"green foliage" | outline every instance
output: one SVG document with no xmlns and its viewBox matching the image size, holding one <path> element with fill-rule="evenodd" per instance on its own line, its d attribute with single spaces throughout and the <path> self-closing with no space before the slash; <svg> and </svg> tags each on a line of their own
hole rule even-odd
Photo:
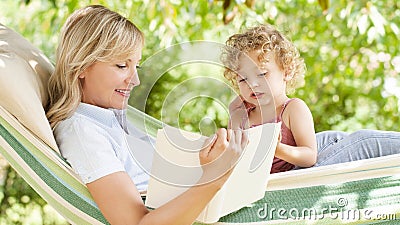
<svg viewBox="0 0 400 225">
<path fill-rule="evenodd" d="M 54 53 L 60 27 L 71 12 L 78 8 L 88 4 L 103 4 L 125 15 L 141 28 L 146 36 L 146 47 L 143 52 L 143 59 L 147 59 L 155 53 L 174 44 L 197 40 L 207 40 L 223 43 L 227 37 L 244 27 L 266 22 L 274 24 L 298 46 L 307 65 L 306 85 L 293 95 L 304 99 L 310 106 L 314 116 L 317 131 L 332 129 L 338 129 L 350 131 L 362 128 L 370 128 L 392 130 L 399 130 L 398 92 L 399 52 L 399 2 L 392 0 L 384 2 L 376 0 L 366 1 L 319 1 L 315 3 L 306 0 L 290 1 L 187 1 L 141 1 L 135 0 L 127 1 L 87 0 L 51 1 L 47 0 L 25 1 L 20 2 L 8 0 L 3 5 L 1 14 L 6 16 L 0 21 L 20 32 L 42 50 L 54 61 Z M 162 107 L 167 107 L 163 102 L 167 93 L 185 80 L 198 76 L 203 76 L 187 66 L 176 66 L 172 72 L 167 70 L 156 83 L 147 84 L 147 77 L 151 77 L 153 69 L 145 68 L 140 72 L 143 87 L 152 89 L 150 96 L 142 96 L 138 87 L 136 98 L 130 99 L 130 103 L 137 107 L 146 99 L 146 106 L 141 108 L 151 115 L 161 119 Z M 195 104 L 196 112 L 207 112 L 209 107 L 217 104 L 204 100 L 201 104 Z M 191 122 L 195 115 L 188 110 L 179 114 L 181 121 Z M 224 19 L 230 7 L 236 7 L 236 14 L 227 24 Z M 177 51 L 164 59 L 163 64 L 173 63 L 174 57 L 180 57 Z M 212 70 L 213 76 L 222 79 L 221 68 Z M 232 93 L 221 93 L 220 99 L 230 99 Z M 184 126 L 191 130 L 199 130 L 197 122 L 192 127 Z M 163 120 L 170 121 L 175 115 L 165 115 Z M 225 127 L 227 121 L 217 121 L 215 123 Z M 214 111 L 222 115 L 225 111 L 220 109 Z M 203 62 L 203 68 L 211 66 Z M 321 8 L 315 8 L 316 4 L 320 4 Z M 192 90 L 198 88 L 193 83 Z"/>
<path fill-rule="evenodd" d="M 399 48 L 392 48 L 399 44 L 397 25 L 399 21 L 398 10 L 399 3 L 387 1 L 394 7 L 390 10 L 379 1 L 356 1 L 346 5 L 342 2 L 333 2 L 328 14 L 308 23 L 307 18 L 301 17 L 296 19 L 302 24 L 298 29 L 291 29 L 292 37 L 298 44 L 305 58 L 308 69 L 308 74 L 305 87 L 299 90 L 298 94 L 308 102 L 314 115 L 317 130 L 335 129 L 348 130 L 355 130 L 363 128 L 399 130 L 398 105 L 399 92 L 387 86 L 390 82 L 394 82 L 394 87 L 397 87 L 399 68 L 395 69 L 396 59 L 399 55 Z"/>
<path fill-rule="evenodd" d="M 167 123 L 191 131 L 199 131 L 207 135 L 211 133 L 218 127 L 226 127 L 228 117 L 226 108 L 234 93 L 228 88 L 217 88 L 208 82 L 195 80 L 209 76 L 223 82 L 222 68 L 209 63 L 201 62 L 163 67 L 174 63 L 176 59 L 183 56 L 181 51 L 171 52 L 150 65 L 149 61 L 154 54 L 178 43 L 200 40 L 205 40 L 222 43 L 232 34 L 243 28 L 260 23 L 270 23 L 275 25 L 292 40 L 299 49 L 307 64 L 306 84 L 292 95 L 301 98 L 309 105 L 313 114 L 317 131 L 333 129 L 352 131 L 364 128 L 388 130 L 400 130 L 399 112 L 400 34 L 400 2 L 395 0 L 380 1 L 376 0 L 344 1 L 309 0 L 265 1 L 243 0 L 212 0 L 208 1 L 198 0 L 189 1 L 177 0 L 145 1 L 133 0 L 68 0 L 64 1 L 46 0 L 3 0 L 0 4 L 0 22 L 18 31 L 44 52 L 53 61 L 60 28 L 69 14 L 76 9 L 88 4 L 102 4 L 127 16 L 146 34 L 146 46 L 143 52 L 144 66 L 140 72 L 141 86 L 136 89 L 130 100 L 130 104 Z M 6 186 L 11 189 L 9 194 L 21 204 L 19 193 L 25 194 L 34 204 L 43 205 L 35 194 L 19 186 Z M 179 99 L 173 96 L 184 96 L 194 90 L 205 90 L 208 96 L 200 96 L 191 99 L 183 104 L 172 99 Z M 150 77 L 161 75 L 155 82 Z M 141 90 L 149 90 L 148 95 Z"/>
<path fill-rule="evenodd" d="M 49 224 L 60 225 L 67 224 L 64 219 L 60 216 L 50 207 L 46 203 L 16 172 L 9 167 L 7 167 L 4 186 L 0 186 L 0 224 L 5 224 L 24 225 L 28 224 L 33 225 Z"/>
</svg>

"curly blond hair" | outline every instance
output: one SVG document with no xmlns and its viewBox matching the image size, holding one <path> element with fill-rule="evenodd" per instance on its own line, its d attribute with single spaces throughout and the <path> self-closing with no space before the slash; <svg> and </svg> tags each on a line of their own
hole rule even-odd
<svg viewBox="0 0 400 225">
<path fill-rule="evenodd" d="M 116 12 L 110 10 L 104 6 L 96 5 L 92 5 L 80 9 L 71 14 L 61 30 L 60 41 L 59 45 L 57 49 L 55 70 L 49 80 L 48 91 L 50 98 L 49 104 L 46 108 L 46 115 L 53 129 L 63 120 L 71 116 L 78 106 L 82 97 L 82 88 L 78 76 L 87 68 L 97 62 L 110 62 L 114 60 L 124 59 L 141 49 L 144 43 L 144 37 L 142 32 L 129 20 Z"/>
<path fill-rule="evenodd" d="M 253 51 L 261 52 L 258 58 L 261 64 L 268 62 L 267 54 L 273 52 L 275 56 L 275 60 L 280 68 L 282 69 L 285 75 L 291 78 L 287 83 L 286 93 L 291 93 L 298 87 L 303 84 L 305 71 L 306 67 L 305 66 L 304 59 L 300 57 L 300 55 L 296 47 L 287 38 L 271 25 L 267 24 L 263 24 L 246 30 L 242 33 L 235 34 L 228 38 L 226 44 L 222 50 L 221 60 L 225 67 L 224 74 L 225 78 L 229 80 L 237 91 L 238 89 L 238 84 L 236 79 L 239 68 L 239 57 Z"/>
</svg>

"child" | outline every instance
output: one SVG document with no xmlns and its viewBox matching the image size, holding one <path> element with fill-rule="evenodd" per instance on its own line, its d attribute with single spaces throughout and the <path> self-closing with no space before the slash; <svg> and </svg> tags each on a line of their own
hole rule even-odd
<svg viewBox="0 0 400 225">
<path fill-rule="evenodd" d="M 312 115 L 306 104 L 301 99 L 289 99 L 286 94 L 287 89 L 294 88 L 302 77 L 304 73 L 304 63 L 297 50 L 290 42 L 271 26 L 265 25 L 248 30 L 244 33 L 231 36 L 226 43 L 227 47 L 224 52 L 224 62 L 227 67 L 224 74 L 240 91 L 240 96 L 231 103 L 230 110 L 232 116 L 230 124 L 233 129 L 250 127 L 273 121 L 282 122 L 282 139 L 276 150 L 276 154 L 271 171 L 272 173 L 292 170 L 295 166 L 308 167 L 313 166 L 316 162 L 317 148 Z M 242 107 L 242 99 L 247 103 L 249 124 L 243 124 L 244 117 Z"/>
<path fill-rule="evenodd" d="M 305 70 L 304 62 L 295 46 L 283 35 L 271 25 L 261 25 L 232 36 L 226 41 L 226 46 L 223 50 L 222 60 L 226 68 L 223 74 L 241 94 L 232 101 L 229 107 L 231 118 L 229 126 L 233 129 L 253 127 L 268 122 L 282 122 L 281 141 L 277 146 L 275 158 L 272 166 L 271 173 L 282 172 L 301 167 L 319 166 L 399 153 L 400 149 L 400 133 L 368 130 L 363 130 L 350 134 L 342 132 L 323 132 L 315 135 L 314 126 L 312 115 L 307 105 L 300 98 L 288 98 L 287 94 L 293 90 L 301 83 Z"/>
</svg>

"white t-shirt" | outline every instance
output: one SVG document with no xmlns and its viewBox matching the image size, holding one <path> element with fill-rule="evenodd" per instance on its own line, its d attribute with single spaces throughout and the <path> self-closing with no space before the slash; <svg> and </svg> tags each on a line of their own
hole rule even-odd
<svg viewBox="0 0 400 225">
<path fill-rule="evenodd" d="M 152 158 L 154 150 L 154 140 L 149 136 L 141 132 L 130 124 L 126 123 L 124 110 L 107 109 L 84 103 L 80 103 L 75 113 L 69 118 L 61 122 L 54 131 L 57 143 L 62 155 L 80 177 L 84 183 L 89 183 L 112 173 L 120 171 L 126 171 L 133 181 L 140 192 L 147 189 Z"/>
</svg>

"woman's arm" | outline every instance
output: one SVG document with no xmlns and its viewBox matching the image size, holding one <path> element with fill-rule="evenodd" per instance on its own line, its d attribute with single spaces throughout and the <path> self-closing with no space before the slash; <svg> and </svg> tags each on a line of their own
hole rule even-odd
<svg viewBox="0 0 400 225">
<path fill-rule="evenodd" d="M 282 116 L 282 119 L 291 131 L 298 147 L 279 143 L 276 152 L 276 157 L 277 157 L 295 165 L 303 167 L 309 167 L 313 166 L 316 162 L 317 158 L 317 146 L 315 134 L 313 118 L 311 113 L 307 105 L 303 101 L 299 99 L 295 99 L 288 104 Z"/>
<path fill-rule="evenodd" d="M 239 158 L 241 152 L 247 143 L 247 136 L 243 135 L 242 131 L 236 131 L 221 129 L 217 131 L 217 136 L 215 143 L 211 143 L 202 150 L 199 155 L 201 163 L 206 165 L 203 166 L 203 175 L 199 182 L 199 185 L 192 187 L 182 194 L 159 208 L 151 211 L 147 210 L 142 201 L 139 193 L 129 176 L 124 172 L 117 172 L 101 178 L 86 185 L 98 205 L 102 213 L 111 224 L 192 224 L 197 217 L 225 182 L 230 174 L 231 168 Z M 221 174 L 220 179 L 212 180 L 216 174 Z M 220 157 L 222 153 L 224 157 Z"/>
<path fill-rule="evenodd" d="M 149 212 L 144 205 L 140 195 L 130 177 L 126 172 L 117 172 L 101 178 L 91 183 L 87 184 L 89 191 L 105 217 L 112 224 L 192 224 L 200 213 L 220 188 L 218 185 L 209 184 L 192 187 L 181 195 L 159 208 Z"/>
</svg>

